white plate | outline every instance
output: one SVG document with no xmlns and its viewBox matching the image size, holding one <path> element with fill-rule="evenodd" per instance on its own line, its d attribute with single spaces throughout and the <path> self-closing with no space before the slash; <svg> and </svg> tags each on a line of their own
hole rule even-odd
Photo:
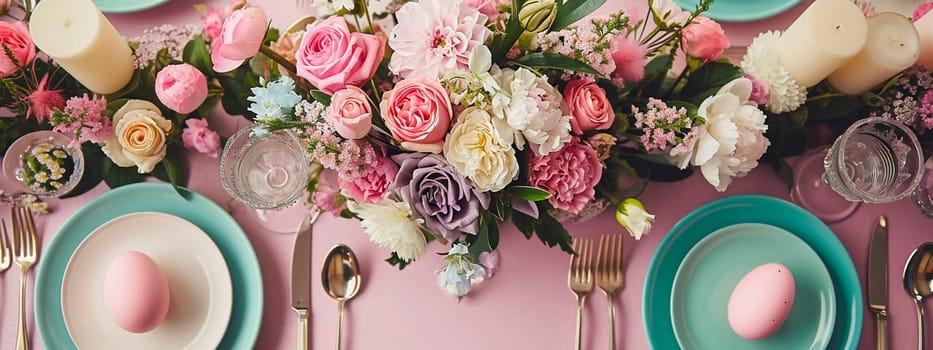
<svg viewBox="0 0 933 350">
<path fill-rule="evenodd" d="M 79 349 L 214 349 L 220 343 L 230 318 L 233 300 L 231 278 L 222 254 L 212 240 L 198 227 L 180 217 L 154 212 L 139 212 L 118 217 L 98 227 L 76 249 L 66 268 L 62 285 L 62 311 L 68 332 Z M 151 257 L 166 276 L 170 290 L 170 305 L 167 317 L 157 328 L 145 333 L 137 334 L 126 331 L 116 324 L 107 311 L 104 298 L 104 283 L 106 271 L 117 256 L 130 250 L 137 250 Z"/>
</svg>

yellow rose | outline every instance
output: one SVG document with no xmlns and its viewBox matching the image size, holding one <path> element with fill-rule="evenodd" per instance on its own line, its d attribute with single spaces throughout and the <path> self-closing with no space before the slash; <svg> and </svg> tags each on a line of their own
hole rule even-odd
<svg viewBox="0 0 933 350">
<path fill-rule="evenodd" d="M 137 166 L 140 174 L 151 172 L 156 164 L 165 157 L 167 135 L 172 129 L 172 123 L 163 117 L 158 107 L 148 101 L 138 100 L 129 100 L 124 106 L 117 110 L 113 118 L 114 132 L 104 143 L 102 150 L 116 165 L 123 167 Z"/>
</svg>

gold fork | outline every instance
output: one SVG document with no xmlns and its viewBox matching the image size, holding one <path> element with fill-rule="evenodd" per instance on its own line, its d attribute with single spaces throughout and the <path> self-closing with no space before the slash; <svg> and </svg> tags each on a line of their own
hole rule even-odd
<svg viewBox="0 0 933 350">
<path fill-rule="evenodd" d="M 589 239 L 575 238 L 573 241 L 573 249 L 575 252 L 571 259 L 568 280 L 569 289 L 576 295 L 578 305 L 576 335 L 576 350 L 580 350 L 582 343 L 582 328 L 583 314 L 586 297 L 593 289 L 594 285 L 593 264 L 593 241 Z"/>
<path fill-rule="evenodd" d="M 11 210 L 13 224 L 12 245 L 14 257 L 14 261 L 19 267 L 21 272 L 20 277 L 19 312 L 18 332 L 16 350 L 26 350 L 28 349 L 25 307 L 26 287 L 26 283 L 29 269 L 37 261 L 37 247 L 36 230 L 32 215 L 28 208 L 14 204 Z"/>
<path fill-rule="evenodd" d="M 619 234 L 605 234 L 600 237 L 599 248 L 596 266 L 596 279 L 598 287 L 606 294 L 608 302 L 609 313 L 610 341 L 610 350 L 616 350 L 615 327 L 615 311 L 614 300 L 617 291 L 623 287 L 624 281 L 623 264 L 622 260 L 623 254 L 623 236 Z"/>
<path fill-rule="evenodd" d="M 12 261 L 10 246 L 7 236 L 8 236 L 5 220 L 0 219 L 0 271 L 4 271 L 8 269 L 11 265 Z"/>
</svg>

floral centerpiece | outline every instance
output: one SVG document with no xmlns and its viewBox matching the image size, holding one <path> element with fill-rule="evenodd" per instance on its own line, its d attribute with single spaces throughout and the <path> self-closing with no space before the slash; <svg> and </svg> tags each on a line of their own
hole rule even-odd
<svg viewBox="0 0 933 350">
<path fill-rule="evenodd" d="M 365 1 L 315 0 L 316 19 L 282 32 L 269 26 L 264 10 L 236 0 L 225 10 L 201 7 L 202 26 L 162 26 L 131 40 L 134 74 L 125 88 L 108 94 L 94 93 L 34 45 L 23 19 L 31 14 L 28 8 L 12 22 L 0 22 L 0 41 L 6 55 L 0 56 L 0 102 L 16 117 L 0 119 L 0 150 L 24 131 L 51 127 L 83 143 L 87 164 L 104 164 L 84 174 L 89 187 L 102 180 L 112 187 L 136 181 L 145 173 L 182 186 L 186 175 L 176 157 L 185 148 L 216 158 L 221 141 L 203 118 L 219 104 L 228 113 L 255 121 L 257 134 L 286 128 L 296 130 L 317 167 L 308 185 L 310 202 L 335 215 L 357 219 L 375 244 L 389 249 L 387 262 L 403 267 L 425 255 L 433 241 L 450 248 L 439 276 L 440 285 L 456 296 L 466 295 L 475 281 L 490 277 L 496 266 L 500 226 L 510 221 L 524 235 L 571 253 L 571 236 L 562 224 L 613 208 L 619 223 L 637 239 L 650 231 L 654 216 L 636 198 L 649 180 L 673 182 L 697 170 L 719 192 L 767 160 L 791 183 L 792 171 L 783 159 L 821 142 L 859 117 L 873 113 L 901 119 L 923 131 L 932 126 L 928 92 L 933 78 L 921 67 L 887 77 L 866 91 L 844 95 L 820 76 L 809 86 L 777 50 L 792 35 L 769 31 L 757 37 L 739 65 L 719 57 L 731 45 L 719 24 L 703 15 L 713 1 L 705 0 L 689 12 L 666 0 L 648 0 L 647 14 L 621 12 L 591 16 L 606 0 L 394 0 L 385 10 L 371 11 Z M 872 10 L 870 4 L 830 0 L 853 6 L 863 22 Z"/>
</svg>

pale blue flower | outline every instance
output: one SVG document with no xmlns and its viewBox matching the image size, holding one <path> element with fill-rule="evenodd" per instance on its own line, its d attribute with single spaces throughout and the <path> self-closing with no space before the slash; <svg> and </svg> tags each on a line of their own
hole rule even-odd
<svg viewBox="0 0 933 350">
<path fill-rule="evenodd" d="M 455 243 L 451 248 L 445 258 L 447 265 L 443 269 L 439 271 L 438 281 L 439 285 L 449 293 L 460 298 L 468 294 L 474 282 L 477 282 L 485 277 L 485 271 L 482 266 L 473 262 L 473 257 L 469 253 L 467 246 L 462 243 Z"/>
<path fill-rule="evenodd" d="M 254 94 L 246 99 L 252 103 L 247 109 L 257 115 L 256 119 L 260 121 L 267 121 L 294 117 L 294 107 L 301 101 L 301 97 L 295 92 L 295 84 L 293 80 L 287 76 L 283 76 L 278 79 L 263 86 L 251 88 L 251 92 Z"/>
</svg>

